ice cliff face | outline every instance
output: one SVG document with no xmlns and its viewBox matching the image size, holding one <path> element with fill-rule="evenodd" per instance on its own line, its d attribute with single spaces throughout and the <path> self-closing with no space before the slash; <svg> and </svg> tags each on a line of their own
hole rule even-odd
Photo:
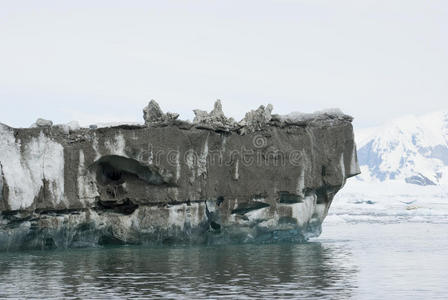
<svg viewBox="0 0 448 300">
<path fill-rule="evenodd" d="M 359 173 L 351 118 L 337 111 L 330 111 L 307 115 L 293 114 L 283 117 L 271 114 L 272 106 L 263 106 L 249 113 L 238 123 L 224 116 L 219 102 L 211 113 L 197 111 L 194 123 L 177 120 L 178 114 L 163 113 L 154 100 L 144 110 L 145 126 L 128 125 L 106 128 L 79 128 L 46 124 L 27 129 L 16 129 L 0 124 L 0 250 L 66 247 L 82 247 L 103 244 L 221 243 L 236 242 L 269 242 L 281 240 L 302 240 L 318 235 L 335 193 L 345 184 L 346 179 Z"/>
</svg>

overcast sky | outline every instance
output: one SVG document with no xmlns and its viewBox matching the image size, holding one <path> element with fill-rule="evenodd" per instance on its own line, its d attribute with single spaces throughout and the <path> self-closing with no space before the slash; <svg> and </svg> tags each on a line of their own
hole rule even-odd
<svg viewBox="0 0 448 300">
<path fill-rule="evenodd" d="M 241 119 L 245 112 L 262 104 L 273 103 L 276 114 L 294 111 L 310 112 L 325 108 L 338 107 L 355 117 L 357 126 L 361 128 L 375 125 L 397 116 L 410 113 L 418 114 L 448 108 L 448 1 L 410 0 L 397 1 L 287 0 L 156 1 L 38 1 L 2 0 L 0 4 L 0 122 L 15 126 L 27 127 L 39 117 L 51 119 L 58 123 L 78 120 L 85 125 L 96 122 L 121 121 L 142 121 L 142 109 L 150 99 L 156 99 L 164 110 L 179 112 L 184 119 L 192 119 L 194 107 L 210 111 L 216 98 L 222 99 L 226 115 Z"/>
</svg>

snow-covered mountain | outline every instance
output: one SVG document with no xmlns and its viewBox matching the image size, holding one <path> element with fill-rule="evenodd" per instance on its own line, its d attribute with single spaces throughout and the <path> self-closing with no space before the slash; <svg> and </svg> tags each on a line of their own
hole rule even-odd
<svg viewBox="0 0 448 300">
<path fill-rule="evenodd" d="M 421 222 L 446 223 L 448 219 L 448 112 L 437 112 L 421 116 L 408 116 L 391 121 L 379 127 L 359 130 L 354 129 L 358 147 L 358 157 L 362 174 L 347 182 L 346 186 L 337 194 L 326 222 L 345 222 L 349 223 L 366 222 L 386 223 L 409 222 Z"/>
<path fill-rule="evenodd" d="M 361 168 L 362 174 L 356 177 L 359 180 L 367 182 L 403 182 L 421 185 L 448 185 L 448 111 L 428 114 L 421 116 L 408 116 L 394 120 L 379 127 L 360 130 L 356 132 L 356 136 L 358 148 L 358 157 Z"/>
</svg>

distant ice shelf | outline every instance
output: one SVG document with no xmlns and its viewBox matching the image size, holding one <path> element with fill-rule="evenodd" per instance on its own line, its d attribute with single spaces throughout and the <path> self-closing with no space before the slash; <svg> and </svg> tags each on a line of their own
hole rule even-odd
<svg viewBox="0 0 448 300">
<path fill-rule="evenodd" d="M 328 216 L 325 222 L 328 223 L 340 222 L 355 223 L 362 222 L 385 223 L 411 222 L 448 223 L 448 185 L 442 185 L 420 186 L 397 181 L 370 183 L 362 182 L 354 180 L 336 195 Z"/>
</svg>

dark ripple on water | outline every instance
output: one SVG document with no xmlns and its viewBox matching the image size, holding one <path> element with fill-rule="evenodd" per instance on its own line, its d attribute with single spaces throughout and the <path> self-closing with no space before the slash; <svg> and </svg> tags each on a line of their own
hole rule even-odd
<svg viewBox="0 0 448 300">
<path fill-rule="evenodd" d="M 0 297 L 60 298 L 159 298 L 250 298 L 319 298 L 327 295 L 334 299 L 346 299 L 351 297 L 356 285 L 357 268 L 352 262 L 350 250 L 339 244 L 306 243 L 302 244 L 259 245 L 244 245 L 200 247 L 154 248 L 124 247 L 117 248 L 18 253 L 3 253 L 0 259 Z"/>
</svg>

